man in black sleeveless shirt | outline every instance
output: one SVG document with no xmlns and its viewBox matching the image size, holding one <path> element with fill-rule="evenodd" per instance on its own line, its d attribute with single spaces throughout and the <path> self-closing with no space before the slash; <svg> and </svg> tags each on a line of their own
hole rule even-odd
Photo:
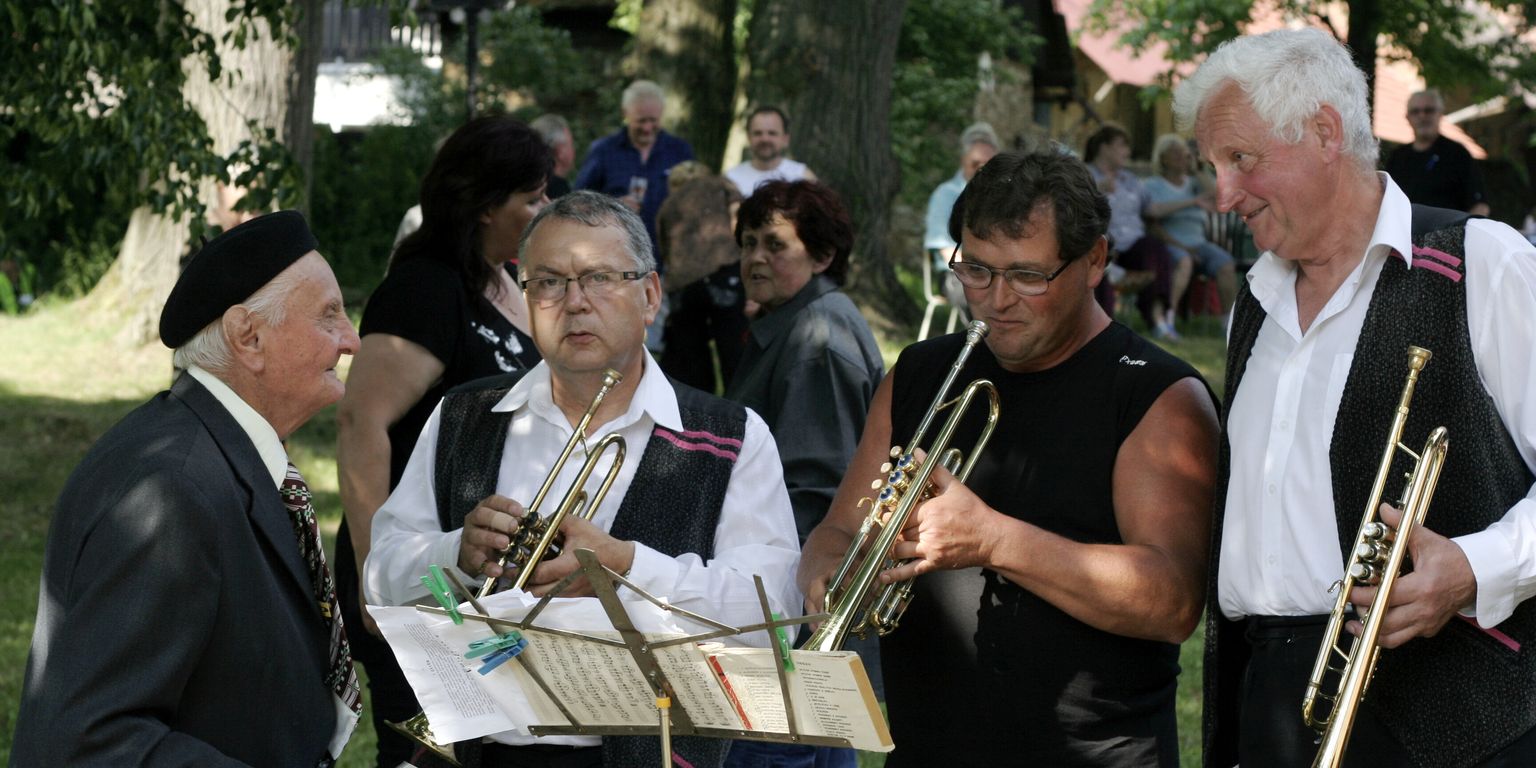
<svg viewBox="0 0 1536 768">
<path fill-rule="evenodd" d="M 1510 227 L 1446 210 L 1414 206 L 1392 177 L 1378 172 L 1366 81 L 1346 48 L 1325 32 L 1308 28 L 1240 38 L 1218 49 L 1176 92 L 1175 109 L 1217 171 L 1219 209 L 1241 213 L 1263 253 L 1238 292 L 1229 342 L 1221 465 L 1213 530 L 1206 651 L 1206 765 L 1289 766 L 1310 764 L 1318 751 L 1317 734 L 1303 722 L 1300 706 L 1364 513 L 1398 524 L 1395 504 L 1413 460 L 1398 450 L 1378 509 L 1371 490 L 1408 375 L 1408 347 L 1421 346 L 1434 355 L 1419 375 L 1400 442 L 1417 451 L 1435 427 L 1449 427 L 1450 452 L 1424 523 L 1408 542 L 1410 565 L 1380 610 L 1380 660 L 1350 732 L 1344 766 L 1536 766 L 1536 623 L 1536 464 L 1536 253 Z M 1358 586 L 1347 596 L 1354 606 L 1372 606 L 1376 588 Z M 1314 716 L 1326 720 L 1332 705 L 1320 700 Z M 1322 696 L 1337 692 L 1336 682 L 1325 679 Z"/>
<path fill-rule="evenodd" d="M 759 574 L 774 611 L 791 612 L 800 599 L 791 577 L 798 554 L 796 530 L 773 437 L 757 413 L 668 380 L 644 348 L 645 328 L 655 320 L 661 291 L 648 239 L 640 219 L 620 202 L 595 192 L 576 191 L 544 207 L 526 228 L 519 251 L 519 277 L 530 307 L 530 325 L 543 362 L 527 372 L 473 381 L 450 392 L 429 419 L 399 484 L 375 518 L 364 577 L 367 594 L 378 604 L 407 604 L 427 595 L 419 580 L 430 564 L 456 565 L 464 581 L 503 576 L 499 556 L 610 368 L 624 376 L 593 415 L 585 439 L 562 469 L 540 513 L 546 517 L 577 475 L 591 444 L 614 432 L 625 439 L 628 451 L 611 488 L 589 522 L 571 515 L 562 523 L 563 552 L 535 567 L 527 591 L 541 596 L 577 568 L 575 549 L 592 549 L 604 565 L 672 604 L 738 626 L 761 621 L 762 611 L 753 577 Z M 656 737 L 592 737 L 534 737 L 510 731 L 461 750 L 461 757 L 483 766 L 653 765 L 661 759 Z M 729 741 L 681 736 L 673 739 L 674 752 L 696 766 L 721 765 Z M 611 450 L 597 463 L 589 492 L 612 464 Z M 766 644 L 767 636 L 759 632 L 748 640 Z"/>
<path fill-rule="evenodd" d="M 1202 603 L 1217 427 L 1211 393 L 1192 369 L 1111 320 L 1091 297 L 1105 266 L 1108 205 L 1080 161 L 1065 155 L 1003 153 L 984 166 L 957 201 L 949 225 L 965 256 L 951 265 L 964 286 L 972 315 L 992 328 L 956 381 L 990 378 L 1001 395 L 1001 422 L 965 485 L 936 468 L 935 496 L 918 507 L 893 554 L 910 562 L 884 575 L 893 580 L 916 575 L 916 596 L 899 629 L 881 640 L 887 700 L 896 747 L 887 765 L 1177 766 L 1174 708 L 1178 644 L 1196 627 Z M 862 440 L 829 515 L 807 540 L 799 578 L 810 610 L 820 610 L 828 577 L 863 519 L 858 502 L 892 444 L 907 444 L 958 352 L 963 337 L 952 335 L 910 346 L 875 395 Z M 964 421 L 953 445 L 969 451 L 981 426 L 975 412 Z"/>
</svg>

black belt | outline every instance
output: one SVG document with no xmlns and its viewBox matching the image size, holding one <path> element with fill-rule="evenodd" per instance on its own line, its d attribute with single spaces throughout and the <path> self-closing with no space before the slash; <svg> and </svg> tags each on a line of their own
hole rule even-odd
<svg viewBox="0 0 1536 768">
<path fill-rule="evenodd" d="M 1330 618 L 1329 614 L 1315 615 L 1273 616 L 1249 616 L 1244 621 L 1246 638 L 1250 641 L 1320 637 Z"/>
</svg>

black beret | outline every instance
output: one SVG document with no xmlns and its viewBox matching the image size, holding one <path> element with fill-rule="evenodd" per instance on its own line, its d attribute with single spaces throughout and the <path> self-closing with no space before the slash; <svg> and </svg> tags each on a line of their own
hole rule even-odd
<svg viewBox="0 0 1536 768">
<path fill-rule="evenodd" d="M 231 307 L 241 303 L 306 254 L 317 249 L 318 244 L 301 213 L 289 210 L 267 214 L 235 226 L 204 245 L 192 258 L 181 274 L 171 292 L 160 317 L 159 332 L 162 343 L 173 349 L 181 346 Z"/>
</svg>

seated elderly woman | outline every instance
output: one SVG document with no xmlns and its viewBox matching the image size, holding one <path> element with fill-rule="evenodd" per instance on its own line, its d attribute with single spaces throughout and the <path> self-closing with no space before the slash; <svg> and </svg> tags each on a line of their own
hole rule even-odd
<svg viewBox="0 0 1536 768">
<path fill-rule="evenodd" d="M 1149 202 L 1146 212 L 1153 225 L 1151 229 L 1167 246 L 1175 262 L 1170 309 L 1177 309 L 1189 283 L 1194 268 L 1217 284 L 1222 314 L 1230 311 L 1236 288 L 1233 256 L 1221 247 L 1205 239 L 1207 212 L 1214 210 L 1214 184 L 1192 173 L 1193 157 L 1184 138 L 1171 133 L 1159 137 L 1154 147 L 1153 157 L 1159 174 L 1146 180 L 1144 186 Z"/>
<path fill-rule="evenodd" d="M 747 405 L 762 416 L 776 438 L 784 468 L 784 476 L 801 542 L 826 514 L 859 441 L 874 393 L 883 375 L 883 360 L 871 331 L 855 305 L 839 288 L 846 276 L 854 234 L 845 205 L 829 187 L 813 181 L 772 181 L 759 186 L 739 208 L 735 232 L 741 251 L 740 271 L 747 298 L 760 306 L 726 397 Z M 833 750 L 834 754 L 813 755 L 815 747 L 736 741 L 727 766 L 781 765 L 792 757 L 823 766 L 854 766 L 853 750 Z M 878 669 L 875 644 L 849 643 L 864 656 L 866 669 Z"/>
</svg>

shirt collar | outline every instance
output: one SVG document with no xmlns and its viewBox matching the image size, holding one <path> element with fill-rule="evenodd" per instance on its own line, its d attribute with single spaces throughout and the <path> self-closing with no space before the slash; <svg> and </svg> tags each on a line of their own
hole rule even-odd
<svg viewBox="0 0 1536 768">
<path fill-rule="evenodd" d="M 780 307 L 764 314 L 752 322 L 750 327 L 753 338 L 761 347 L 768 347 L 776 339 L 794 325 L 796 315 L 813 301 L 822 296 L 837 289 L 836 283 L 824 274 L 816 274 L 791 300 Z"/>
<path fill-rule="evenodd" d="M 251 440 L 268 472 L 273 477 L 274 487 L 280 488 L 286 476 L 289 460 L 285 450 L 274 428 L 253 408 L 248 404 L 229 386 L 215 375 L 193 364 L 185 372 L 204 386 L 235 420 Z"/>
<path fill-rule="evenodd" d="M 626 412 L 612 421 L 610 432 L 622 429 L 648 415 L 655 424 L 676 431 L 683 430 L 675 392 L 659 366 L 649 354 L 644 352 L 642 375 Z M 571 428 L 568 419 L 553 403 L 551 391 L 551 372 L 546 361 L 541 361 L 518 381 L 501 400 L 492 407 L 492 412 L 515 412 L 527 407 L 531 414 L 567 430 Z"/>
</svg>

